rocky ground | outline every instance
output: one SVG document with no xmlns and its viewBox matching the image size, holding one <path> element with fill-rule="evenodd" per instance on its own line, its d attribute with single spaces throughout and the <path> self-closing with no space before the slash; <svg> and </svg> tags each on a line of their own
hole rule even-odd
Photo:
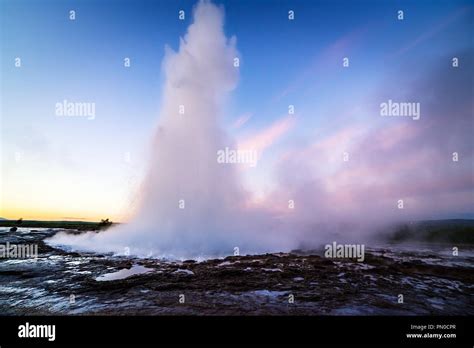
<svg viewBox="0 0 474 348">
<path fill-rule="evenodd" d="M 461 246 L 459 256 L 452 256 L 450 246 L 410 249 L 394 246 L 372 248 L 366 251 L 365 262 L 342 259 L 327 259 L 315 252 L 296 251 L 287 253 L 229 257 L 201 262 L 166 262 L 154 259 L 138 259 L 105 255 L 67 252 L 49 247 L 43 240 L 56 233 L 59 229 L 19 229 L 13 233 L 4 227 L 0 232 L 0 243 L 39 243 L 39 255 L 37 259 L 0 259 L 0 313 L 7 315 L 91 314 L 110 315 L 324 315 L 463 315 L 474 313 L 472 297 L 474 293 L 474 249 Z M 398 303 L 399 294 L 403 295 L 403 303 Z"/>
</svg>

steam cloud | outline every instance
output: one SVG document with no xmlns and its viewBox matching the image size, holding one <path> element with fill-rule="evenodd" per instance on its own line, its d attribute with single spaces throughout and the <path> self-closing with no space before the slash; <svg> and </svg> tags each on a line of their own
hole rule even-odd
<svg viewBox="0 0 474 348">
<path fill-rule="evenodd" d="M 194 23 L 189 26 L 187 34 L 181 39 L 178 53 L 167 48 L 163 65 L 166 79 L 159 123 L 154 133 L 152 156 L 146 177 L 142 185 L 137 212 L 130 223 L 99 233 L 91 233 L 75 236 L 59 233 L 49 243 L 57 245 L 71 245 L 76 249 L 122 253 L 129 250 L 131 254 L 142 256 L 154 256 L 174 258 L 194 258 L 233 254 L 235 246 L 243 251 L 252 252 L 281 248 L 284 244 L 267 237 L 260 238 L 254 234 L 266 232 L 255 229 L 260 219 L 245 210 L 247 195 L 240 185 L 237 171 L 234 166 L 218 164 L 215 156 L 218 150 L 234 144 L 219 126 L 219 118 L 227 93 L 234 89 L 238 80 L 238 70 L 233 65 L 233 61 L 238 55 L 235 45 L 235 38 L 227 39 L 223 30 L 224 15 L 222 9 L 207 1 L 200 1 L 194 10 Z"/>
<path fill-rule="evenodd" d="M 471 216 L 474 193 L 472 131 L 472 69 L 469 64 L 454 71 L 443 63 L 434 67 L 414 83 L 400 74 L 381 86 L 379 94 L 371 96 L 375 105 L 364 122 L 354 122 L 351 112 L 333 112 L 340 125 L 323 137 L 318 134 L 306 144 L 299 142 L 282 152 L 274 168 L 276 176 L 275 188 L 257 205 L 246 190 L 235 166 L 218 164 L 216 158 L 217 150 L 237 146 L 221 129 L 219 119 L 227 96 L 236 86 L 239 72 L 233 65 L 233 58 L 238 56 L 234 38 L 228 40 L 223 31 L 224 11 L 207 1 L 200 1 L 194 11 L 194 22 L 181 42 L 178 52 L 167 49 L 164 62 L 165 84 L 159 122 L 155 131 L 148 171 L 139 194 L 139 203 L 133 219 L 128 223 L 100 233 L 88 233 L 75 236 L 59 233 L 48 242 L 54 245 L 68 245 L 80 250 L 123 253 L 129 250 L 132 255 L 185 259 L 230 255 L 237 246 L 241 254 L 246 254 L 316 247 L 334 241 L 374 242 L 374 232 L 399 221 L 448 217 L 454 212 Z M 421 120 L 404 122 L 380 118 L 378 105 L 387 99 L 409 100 L 413 97 L 422 103 L 423 115 Z M 283 120 L 260 134 L 251 144 L 264 147 L 291 128 L 289 120 Z M 340 154 L 349 148 L 352 160 L 343 163 Z M 450 157 L 455 150 L 461 154 L 462 160 L 454 163 Z M 468 62 L 473 53 L 459 52 L 458 56 Z M 400 211 L 396 205 L 401 197 L 408 207 Z M 413 86 L 405 95 L 400 95 L 400 86 Z M 295 201 L 295 209 L 288 209 L 289 200 Z M 357 105 L 361 100 L 346 101 L 350 106 Z M 184 107 L 184 114 L 179 113 L 180 105 Z"/>
</svg>

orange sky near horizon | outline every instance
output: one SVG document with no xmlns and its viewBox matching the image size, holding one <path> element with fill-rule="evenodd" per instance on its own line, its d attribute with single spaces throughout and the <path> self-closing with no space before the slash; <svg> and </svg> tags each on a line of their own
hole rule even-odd
<svg viewBox="0 0 474 348">
<path fill-rule="evenodd" d="M 0 218 L 11 220 L 17 220 L 21 218 L 25 220 L 63 221 L 88 221 L 93 222 L 108 218 L 110 220 L 114 222 L 123 222 L 123 216 L 119 215 L 93 212 L 86 212 L 82 211 L 80 214 L 76 214 L 68 209 L 52 211 L 40 209 L 22 208 L 5 208 L 0 210 Z"/>
</svg>

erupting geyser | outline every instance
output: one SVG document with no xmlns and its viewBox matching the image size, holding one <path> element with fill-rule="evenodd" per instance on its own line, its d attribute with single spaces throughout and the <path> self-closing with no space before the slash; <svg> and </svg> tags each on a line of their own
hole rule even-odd
<svg viewBox="0 0 474 348">
<path fill-rule="evenodd" d="M 133 255 L 178 258 L 191 258 L 232 254 L 236 247 L 243 251 L 252 252 L 263 251 L 256 242 L 255 233 L 266 233 L 255 230 L 257 218 L 252 218 L 244 209 L 246 194 L 241 186 L 235 166 L 217 163 L 216 152 L 233 144 L 220 127 L 219 116 L 227 93 L 235 88 L 238 80 L 238 69 L 233 66 L 234 58 L 238 56 L 234 38 L 227 39 L 223 30 L 224 15 L 222 9 L 207 1 L 200 1 L 194 9 L 194 22 L 189 26 L 186 36 L 181 39 L 178 53 L 167 48 L 163 66 L 166 79 L 159 121 L 153 136 L 153 148 L 148 171 L 139 193 L 139 205 L 134 218 L 127 224 L 99 233 L 89 233 L 73 236 L 62 233 L 56 235 L 49 243 L 59 245 L 69 245 L 76 249 L 122 253 L 129 252 Z M 267 239 L 266 248 L 271 246 Z"/>
</svg>

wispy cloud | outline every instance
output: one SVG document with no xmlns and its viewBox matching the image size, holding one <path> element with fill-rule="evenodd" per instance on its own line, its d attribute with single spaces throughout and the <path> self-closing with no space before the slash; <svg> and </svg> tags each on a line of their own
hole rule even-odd
<svg viewBox="0 0 474 348">
<path fill-rule="evenodd" d="M 235 129 L 239 129 L 240 128 L 244 125 L 252 118 L 253 114 L 249 112 L 246 112 L 237 118 L 237 120 L 233 123 L 231 127 Z"/>
<path fill-rule="evenodd" d="M 295 116 L 293 115 L 291 116 L 285 116 L 281 118 L 273 123 L 268 127 L 238 142 L 239 149 L 248 149 L 253 150 L 257 152 L 260 157 L 265 150 L 274 144 L 288 132 L 291 130 L 295 123 Z"/>
</svg>

